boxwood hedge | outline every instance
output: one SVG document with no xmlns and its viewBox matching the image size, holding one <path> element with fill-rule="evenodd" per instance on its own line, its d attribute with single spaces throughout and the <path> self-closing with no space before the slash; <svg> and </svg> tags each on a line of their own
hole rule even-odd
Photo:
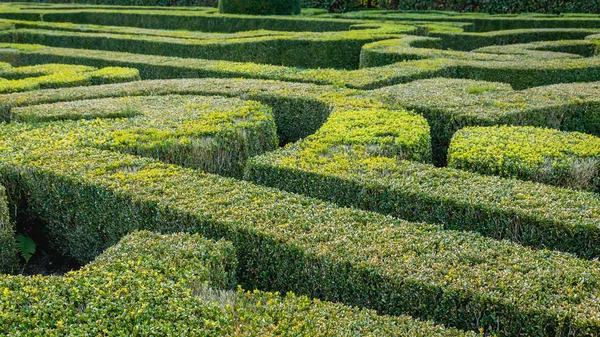
<svg viewBox="0 0 600 337">
<path fill-rule="evenodd" d="M 596 191 L 600 186 L 600 178 L 598 174 L 600 163 L 600 138 L 591 135 L 575 132 L 565 132 L 549 129 L 529 127 L 496 126 L 498 127 L 471 127 L 460 130 L 453 136 L 449 150 L 448 163 L 450 167 L 484 173 L 535 181 L 553 185 Z"/>
<path fill-rule="evenodd" d="M 536 42 L 520 44 L 504 44 L 478 48 L 470 52 L 441 49 L 442 40 L 428 37 L 407 36 L 400 39 L 385 40 L 367 44 L 361 50 L 360 67 L 373 67 L 386 65 L 409 60 L 436 59 L 450 59 L 470 61 L 521 62 L 535 60 L 540 61 L 558 59 L 580 59 L 584 57 L 592 57 L 596 55 L 598 48 L 598 43 L 593 40 L 568 40 Z"/>
<path fill-rule="evenodd" d="M 521 89 L 557 83 L 595 81 L 600 78 L 600 63 L 599 58 L 511 62 L 469 61 L 446 59 L 420 60 L 403 62 L 382 67 L 366 68 L 356 70 L 310 69 L 225 61 L 178 58 L 105 51 L 69 49 L 22 44 L 0 44 L 0 61 L 8 62 L 14 65 L 30 65 L 44 63 L 75 63 L 99 67 L 116 66 L 137 68 L 143 79 L 191 78 L 205 77 L 274 79 L 284 81 L 335 85 L 364 89 L 373 89 L 425 78 L 445 77 L 454 78 L 467 78 L 508 83 L 516 89 Z"/>
<path fill-rule="evenodd" d="M 85 262 L 129 232 L 140 229 L 168 232 L 188 231 L 231 241 L 237 250 L 239 282 L 245 287 L 297 292 L 323 299 L 365 306 L 391 314 L 409 314 L 462 328 L 509 335 L 552 335 L 561 334 L 596 335 L 600 329 L 595 319 L 597 308 L 596 284 L 600 278 L 599 262 L 582 260 L 571 255 L 545 250 L 533 250 L 513 243 L 484 238 L 474 233 L 445 230 L 440 226 L 406 222 L 374 213 L 339 207 L 306 197 L 162 163 L 152 159 L 96 148 L 93 139 L 105 132 L 108 119 L 34 123 L 10 123 L 2 126 L 0 145 L 0 169 L 2 180 L 14 193 L 13 198 L 26 198 L 29 212 L 43 218 L 56 242 L 61 242 L 65 252 Z M 207 94 L 228 91 L 230 96 L 274 96 L 276 92 L 310 96 L 311 92 L 338 112 L 378 108 L 378 102 L 352 91 L 295 84 L 286 85 L 280 82 L 198 80 L 146 82 L 105 86 L 92 89 L 42 91 L 36 95 L 15 94 L 3 98 L 4 102 L 26 105 L 42 101 L 80 100 L 92 96 L 118 96 L 200 92 Z M 384 170 L 371 172 L 375 176 L 385 173 L 387 160 L 399 164 L 396 158 L 378 157 Z M 411 163 L 424 171 L 412 171 L 411 177 L 423 176 L 427 165 Z M 580 197 L 579 202 L 588 202 L 584 193 L 567 195 Z M 310 185 L 319 189 L 323 187 L 316 178 Z M 397 181 L 393 174 L 382 178 L 389 182 Z M 424 175 L 429 184 L 437 182 Z M 341 186 L 336 193 L 345 193 Z M 454 170 L 453 177 L 462 174 Z"/>
<path fill-rule="evenodd" d="M 373 311 L 313 300 L 289 293 L 282 297 L 275 293 L 228 290 L 235 284 L 236 253 L 231 243 L 224 241 L 215 242 L 196 235 L 184 234 L 162 235 L 144 231 L 127 235 L 84 268 L 60 277 L 38 277 L 0 276 L 0 332 L 3 336 L 126 335 L 161 335 L 184 334 L 188 336 L 279 336 L 283 335 L 316 336 L 352 335 L 369 336 L 472 336 L 476 335 L 415 320 L 405 316 L 399 317 L 379 316 Z"/>
<path fill-rule="evenodd" d="M 192 38 L 185 36 L 165 36 L 134 34 L 125 34 L 121 32 L 91 32 L 57 31 L 42 29 L 20 29 L 0 31 L 0 42 L 13 43 L 32 43 L 58 47 L 129 52 L 139 54 L 220 60 L 261 63 L 290 66 L 318 68 L 357 68 L 361 49 L 364 44 L 396 36 L 400 33 L 415 30 L 409 26 L 399 26 L 389 27 L 383 26 L 378 28 L 354 30 L 347 32 L 313 33 L 289 33 L 285 34 L 263 33 L 253 37 L 239 34 L 232 36 L 218 36 L 217 34 L 197 35 Z"/>
<path fill-rule="evenodd" d="M 0 273 L 12 271 L 12 269 L 15 265 L 17 261 L 17 250 L 14 224 L 11 221 L 9 214 L 9 210 L 7 202 L 5 188 L 0 184 L 0 263 Z"/>
<path fill-rule="evenodd" d="M 300 0 L 224 0 L 219 0 L 218 6 L 220 13 L 233 14 L 269 15 L 285 15 L 300 14 Z"/>
<path fill-rule="evenodd" d="M 61 10 L 60 8 L 38 9 L 7 10 L 0 7 L 0 18 L 31 21 L 60 22 L 69 22 L 79 24 L 88 24 L 112 26 L 123 26 L 156 29 L 201 31 L 206 32 L 237 32 L 263 29 L 281 31 L 305 31 L 309 32 L 348 31 L 352 25 L 361 22 L 356 20 L 344 20 L 340 19 L 279 16 L 261 16 L 221 14 L 213 12 L 188 10 L 183 9 L 170 11 L 151 9 L 144 10 L 134 9 L 97 8 L 99 9 L 82 8 Z"/>
<path fill-rule="evenodd" d="M 0 73 L 0 93 L 27 91 L 48 88 L 54 88 L 125 82 L 139 80 L 139 70 L 130 68 L 110 67 L 99 69 L 90 66 L 59 64 L 47 64 L 14 68 L 9 64 L 3 63 Z"/>
<path fill-rule="evenodd" d="M 234 176 L 240 176 L 247 158 L 276 148 L 278 144 L 276 128 L 270 108 L 257 102 L 246 102 L 229 98 L 167 95 L 169 96 L 129 97 L 42 105 L 12 110 L 13 120 L 27 123 L 62 120 L 85 120 L 123 118 L 104 124 L 102 135 L 97 135 L 89 145 L 107 150 L 127 152 L 199 169 L 208 172 Z"/>
<path fill-rule="evenodd" d="M 446 155 L 449 143 L 455 132 L 467 126 L 514 125 L 525 125 L 584 132 L 594 135 L 600 135 L 600 102 L 597 93 L 600 88 L 598 82 L 565 84 L 533 88 L 516 92 L 509 86 L 505 84 L 480 81 L 445 79 L 422 80 L 384 88 L 374 91 L 375 97 L 396 108 L 411 109 L 425 116 L 431 126 L 434 160 L 439 165 L 446 164 Z"/>
</svg>

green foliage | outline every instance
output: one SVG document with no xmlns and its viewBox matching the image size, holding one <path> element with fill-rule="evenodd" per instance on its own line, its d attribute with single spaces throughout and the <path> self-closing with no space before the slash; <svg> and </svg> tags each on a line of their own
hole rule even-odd
<svg viewBox="0 0 600 337">
<path fill-rule="evenodd" d="M 10 123 L 3 126 L 0 141 L 0 171 L 7 184 L 28 198 L 28 212 L 42 218 L 56 242 L 62 242 L 64 252 L 85 262 L 130 232 L 139 229 L 167 232 L 190 231 L 210 237 L 230 240 L 236 248 L 239 259 L 238 279 L 245 287 L 292 291 L 324 299 L 365 306 L 392 314 L 409 314 L 462 328 L 506 335 L 533 335 L 540 331 L 572 332 L 582 335 L 594 335 L 600 328 L 589 314 L 597 311 L 595 285 L 599 279 L 597 262 L 583 260 L 567 254 L 527 248 L 513 243 L 485 238 L 470 232 L 449 231 L 440 226 L 406 222 L 374 213 L 339 207 L 322 201 L 159 162 L 155 160 L 94 147 L 97 136 L 105 134 L 108 126 L 123 123 L 104 119 L 45 123 Z M 333 120 L 347 112 L 383 108 L 374 100 L 356 91 L 274 82 L 211 79 L 203 80 L 145 82 L 12 95 L 3 98 L 5 102 L 27 105 L 37 102 L 80 100 L 94 96 L 122 96 L 201 92 L 246 97 L 288 95 L 298 98 L 311 96 L 331 107 Z M 413 186 L 412 194 L 421 197 L 432 190 L 458 196 L 451 179 L 461 176 L 471 184 L 470 205 L 483 196 L 477 186 L 500 184 L 498 179 L 452 170 L 436 169 L 430 166 L 379 156 L 375 161 L 352 167 L 354 175 L 368 168 L 369 184 L 374 188 L 394 183 L 397 189 L 403 184 L 396 173 L 399 166 L 413 168 L 406 176 L 405 186 Z M 565 216 L 585 221 L 589 215 L 597 218 L 595 202 L 587 193 L 547 188 L 538 192 L 546 198 L 554 191 L 560 191 L 566 208 L 581 210 L 578 214 L 559 214 L 558 202 L 535 214 L 536 194 L 517 205 L 537 217 Z M 351 180 L 335 188 L 323 186 L 318 172 L 305 170 L 311 179 L 299 175 L 289 180 L 317 189 L 328 188 L 339 195 L 346 193 L 356 199 L 390 201 L 410 211 L 413 204 L 384 198 L 368 190 L 354 189 Z M 594 242 L 587 237 L 567 242 L 559 227 L 538 226 L 546 243 L 550 243 L 548 233 L 553 231 L 568 246 L 575 246 L 575 242 Z M 398 113 L 398 117 L 411 118 L 415 136 L 426 134 L 424 121 L 414 114 Z M 586 226 L 569 226 L 585 234 L 592 222 L 586 222 Z M 522 183 L 523 193 L 538 193 L 527 183 Z M 287 168 L 280 166 L 279 178 L 288 179 Z M 403 135 L 411 133 L 397 132 L 402 144 L 412 144 Z M 492 191 L 488 203 L 496 197 L 515 203 Z M 386 122 L 381 122 L 383 139 L 387 137 Z M 473 216 L 485 216 L 478 204 Z M 395 112 L 390 110 L 375 119 L 383 118 Z M 340 175 L 329 171 L 328 180 Z M 520 182 L 508 181 L 512 189 Z M 318 166 L 329 170 L 331 164 Z M 460 214 L 452 207 L 452 214 Z"/>
<path fill-rule="evenodd" d="M 9 211 L 6 196 L 6 189 L 0 184 L 0 274 L 11 271 L 17 262 L 17 248 L 15 238 L 15 228 L 9 216 Z"/>
<path fill-rule="evenodd" d="M 142 28 L 232 33 L 245 31 L 260 30 L 310 32 L 346 31 L 358 21 L 309 17 L 233 15 L 215 13 L 214 10 L 209 11 L 201 10 L 164 10 L 132 8 L 128 9 L 108 8 L 99 11 L 89 8 L 79 8 L 75 11 L 67 9 L 63 10 L 24 9 L 23 11 L 1 10 L 0 17 L 8 19 L 31 21 L 39 21 L 43 15 L 43 22 L 69 22 L 77 24 L 88 24 L 108 26 L 121 26 Z"/>
<path fill-rule="evenodd" d="M 47 336 L 82 335 L 183 334 L 190 336 L 279 336 L 284 335 L 307 336 L 343 336 L 458 337 L 474 337 L 475 333 L 467 333 L 415 320 L 406 316 L 395 317 L 379 316 L 373 311 L 324 302 L 288 293 L 284 296 L 274 293 L 256 291 L 230 290 L 235 283 L 236 253 L 231 243 L 224 241 L 211 241 L 196 235 L 184 234 L 162 235 L 143 231 L 128 235 L 81 270 L 59 277 L 24 277 L 0 276 L 0 333 L 4 336 Z"/>
<path fill-rule="evenodd" d="M 33 239 L 29 237 L 22 234 L 18 234 L 16 238 L 18 248 L 21 256 L 24 260 L 26 264 L 27 264 L 36 251 L 36 244 Z"/>
<path fill-rule="evenodd" d="M 259 103 L 215 97 L 202 97 L 169 95 L 152 97 L 130 97 L 33 106 L 12 111 L 18 121 L 27 122 L 38 122 L 64 120 L 96 120 L 93 124 L 103 129 L 102 133 L 97 135 L 89 146 L 115 151 L 121 151 L 154 158 L 188 167 L 198 168 L 204 171 L 234 176 L 240 176 L 247 158 L 276 148 L 278 143 L 276 132 L 276 128 L 270 108 Z M 113 121 L 112 118 L 126 118 Z"/>
<path fill-rule="evenodd" d="M 235 14 L 269 15 L 287 15 L 300 14 L 300 0 L 219 0 L 218 6 L 220 13 Z"/>
<path fill-rule="evenodd" d="M 96 73 L 78 87 L 0 94 L 0 162 L 0 176 L 18 221 L 24 216 L 42 222 L 52 248 L 89 266 L 61 277 L 0 276 L 0 335 L 242 335 L 327 335 L 420 336 L 465 334 L 406 317 L 377 316 L 374 312 L 346 306 L 368 307 L 382 314 L 407 315 L 490 336 L 600 336 L 598 289 L 600 282 L 600 201 L 597 193 L 431 165 L 444 165 L 451 138 L 478 127 L 505 125 L 507 131 L 523 125 L 600 135 L 598 32 L 600 19 L 589 16 L 507 15 L 366 11 L 325 16 L 312 10 L 309 17 L 226 15 L 209 8 L 176 9 L 0 4 L 0 61 L 0 75 L 11 89 L 19 81 L 50 76 Z M 562 171 L 571 171 L 570 160 L 596 156 L 593 136 L 527 128 L 539 143 L 513 156 L 516 166 L 540 172 L 529 158 L 554 156 Z M 232 291 L 236 283 L 246 288 L 297 293 L 343 304 L 322 302 L 290 294 Z M 127 67 L 147 79 L 159 80 L 88 86 L 132 78 L 113 67 Z M 4 236 L 16 247 L 13 224 L 0 227 L 0 245 Z M 334 10 L 361 5 L 337 0 L 326 5 Z M 18 257 L 17 251 L 0 250 L 9 259 Z M 161 80 L 174 77 L 211 79 Z M 474 152 L 470 142 L 461 152 Z M 508 144 L 510 152 L 525 147 Z M 482 143 L 498 135 L 480 136 Z M 507 156 L 492 146 L 493 155 Z"/>
<path fill-rule="evenodd" d="M 438 79 L 417 81 L 375 90 L 375 95 L 394 107 L 414 110 L 426 117 L 432 129 L 432 137 L 434 160 L 437 164 L 445 164 L 447 150 L 451 139 L 455 132 L 467 126 L 510 125 L 526 125 L 589 133 L 593 135 L 600 135 L 600 107 L 596 93 L 600 88 L 597 83 L 578 83 L 532 88 L 527 90 L 515 91 L 506 84 L 466 80 Z"/>
<path fill-rule="evenodd" d="M 50 31 L 46 29 L 23 29 L 0 31 L 0 41 L 11 43 L 34 43 L 50 46 L 83 49 L 118 51 L 142 54 L 204 59 L 237 61 L 301 67 L 346 68 L 357 69 L 361 47 L 365 44 L 394 36 L 389 33 L 389 27 L 382 26 L 381 28 L 343 32 L 317 33 L 292 33 L 264 32 L 248 37 L 243 34 L 197 34 L 190 36 L 183 34 L 173 34 L 174 36 L 141 35 L 139 29 L 130 31 L 134 34 L 78 31 Z M 406 31 L 409 27 L 396 27 L 395 32 Z M 48 23 L 41 28 L 52 28 Z M 33 23 L 28 26 L 37 27 Z"/>
<path fill-rule="evenodd" d="M 45 3 L 84 4 L 107 5 L 130 6 L 207 6 L 216 7 L 218 0 L 24 0 L 19 2 Z"/>
<path fill-rule="evenodd" d="M 18 68 L 6 67 L 0 70 L 0 93 L 4 93 L 37 90 L 38 89 L 67 87 L 125 82 L 138 80 L 140 79 L 139 72 L 135 69 L 129 68 L 109 67 L 101 69 L 97 69 L 93 67 L 77 65 L 51 64 L 46 64 L 42 65 L 28 66 Z"/>
<path fill-rule="evenodd" d="M 594 191 L 598 190 L 600 181 L 598 171 L 600 167 L 600 138 L 577 132 L 564 132 L 548 129 L 529 127 L 516 127 L 500 126 L 498 127 L 471 127 L 460 130 L 453 137 L 449 150 L 448 163 L 450 167 L 478 172 L 541 182 L 548 184 Z"/>
</svg>

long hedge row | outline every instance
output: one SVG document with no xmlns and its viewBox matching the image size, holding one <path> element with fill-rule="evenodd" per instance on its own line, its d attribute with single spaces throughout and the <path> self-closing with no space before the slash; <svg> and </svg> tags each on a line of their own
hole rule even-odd
<svg viewBox="0 0 600 337">
<path fill-rule="evenodd" d="M 181 10 L 177 11 L 151 10 L 82 9 L 49 10 L 3 10 L 0 6 L 0 18 L 30 21 L 40 21 L 53 22 L 69 22 L 79 24 L 88 24 L 114 26 L 125 26 L 156 29 L 202 31 L 207 32 L 237 32 L 263 29 L 281 31 L 306 31 L 310 32 L 347 31 L 353 25 L 361 22 L 354 20 L 346 20 L 326 18 L 292 17 L 273 16 L 269 17 L 244 15 L 219 14 L 212 12 Z"/>
<path fill-rule="evenodd" d="M 509 83 L 516 89 L 522 89 L 558 83 L 581 82 L 590 82 L 600 80 L 600 62 L 599 58 L 577 59 L 560 59 L 541 61 L 497 62 L 470 61 L 445 59 L 421 60 L 402 62 L 383 67 L 365 68 L 357 70 L 310 69 L 225 61 L 177 58 L 104 51 L 71 49 L 22 44 L 0 44 L 0 61 L 22 66 L 44 63 L 74 63 L 99 67 L 116 66 L 137 68 L 144 79 L 193 78 L 203 77 L 273 79 L 282 81 L 327 84 L 363 89 L 372 89 L 434 77 L 464 78 Z"/>
<path fill-rule="evenodd" d="M 226 40 L 219 38 L 197 40 L 168 37 L 117 34 L 113 33 L 94 33 L 24 29 L 0 31 L 0 42 L 11 43 L 40 44 L 48 46 L 84 49 L 119 51 L 139 54 L 247 62 L 314 68 L 357 68 L 361 49 L 364 44 L 396 36 L 388 33 L 386 29 L 355 30 L 350 32 L 336 33 L 290 34 L 286 35 L 262 36 L 251 38 L 230 39 Z M 395 32 L 410 31 L 411 27 L 397 27 Z"/>
<path fill-rule="evenodd" d="M 360 63 L 361 68 L 383 66 L 399 62 L 411 60 L 436 59 L 450 59 L 466 61 L 518 62 L 529 61 L 544 61 L 562 59 L 580 59 L 584 57 L 592 57 L 597 54 L 599 45 L 597 41 L 591 40 L 565 40 L 549 42 L 534 42 L 530 43 L 482 47 L 469 52 L 441 49 L 442 40 L 426 37 L 407 36 L 399 39 L 389 39 L 364 45 L 361 50 Z"/>
<path fill-rule="evenodd" d="M 270 108 L 257 102 L 249 103 L 234 99 L 169 95 L 158 97 L 141 97 L 110 99 L 103 99 L 80 102 L 37 106 L 12 110 L 13 120 L 27 123 L 63 120 L 91 120 L 104 119 L 105 123 L 97 120 L 93 123 L 104 130 L 88 145 L 112 151 L 121 151 L 154 158 L 186 167 L 193 167 L 204 171 L 231 176 L 241 176 L 246 159 L 258 154 L 276 149 L 278 143 L 276 128 Z M 111 118 L 120 118 L 113 122 Z"/>
<path fill-rule="evenodd" d="M 164 335 L 183 334 L 187 336 L 279 336 L 283 335 L 320 336 L 358 335 L 363 336 L 475 336 L 475 334 L 445 328 L 406 317 L 377 316 L 375 312 L 306 298 L 289 292 L 284 298 L 275 293 L 235 291 L 230 289 L 236 283 L 235 272 L 237 258 L 232 244 L 225 241 L 213 242 L 197 235 L 183 234 L 163 235 L 141 231 L 126 236 L 84 268 L 61 277 L 30 277 L 0 276 L 0 332 L 3 336 L 126 335 Z"/>
<path fill-rule="evenodd" d="M 575 132 L 565 132 L 549 129 L 530 127 L 517 127 L 502 126 L 498 127 L 472 127 L 459 130 L 453 137 L 449 148 L 448 165 L 450 167 L 478 172 L 541 182 L 547 184 L 594 191 L 598 191 L 600 180 L 598 172 L 600 167 L 600 138 L 591 135 Z"/>
<path fill-rule="evenodd" d="M 40 89 L 93 85 L 133 81 L 141 79 L 137 69 L 116 67 L 108 67 L 100 69 L 88 66 L 61 64 L 46 64 L 20 67 L 16 68 L 6 63 L 0 63 L 0 93 L 28 91 Z"/>
<path fill-rule="evenodd" d="M 513 243 L 484 238 L 475 233 L 446 230 L 438 226 L 400 221 L 379 214 L 344 208 L 306 197 L 162 163 L 152 159 L 98 149 L 93 140 L 111 121 L 84 121 L 44 123 L 12 123 L 2 126 L 0 145 L 0 170 L 3 183 L 12 191 L 10 199 L 26 198 L 29 213 L 40 216 L 65 251 L 84 263 L 129 232 L 138 229 L 166 232 L 191 231 L 210 237 L 230 240 L 238 251 L 238 280 L 244 287 L 296 292 L 324 299 L 365 306 L 391 314 L 408 314 L 457 327 L 507 335 L 545 336 L 572 333 L 592 336 L 600 331 L 596 318 L 598 310 L 595 290 L 600 279 L 600 264 L 565 254 L 544 250 L 533 250 Z M 102 86 L 94 89 L 56 90 L 2 97 L 3 102 L 19 105 L 88 99 L 96 97 L 186 93 L 251 97 L 274 97 L 278 93 L 321 100 L 340 113 L 344 109 L 351 111 L 377 108 L 376 102 L 353 91 L 296 84 L 239 80 L 184 81 L 180 80 Z M 593 211 L 594 204 L 586 203 L 586 193 L 546 188 L 542 192 L 580 197 L 578 208 Z M 411 163 L 421 170 L 421 177 L 429 165 Z M 388 158 L 398 165 L 397 158 L 380 157 L 382 167 Z M 561 207 L 575 206 L 576 200 L 567 200 Z M 384 179 L 392 183 L 395 178 L 391 173 Z M 322 189 L 317 178 L 311 187 Z M 488 183 L 503 180 L 485 177 Z M 529 194 L 536 191 L 524 183 Z M 518 181 L 507 181 L 514 187 Z"/>
</svg>

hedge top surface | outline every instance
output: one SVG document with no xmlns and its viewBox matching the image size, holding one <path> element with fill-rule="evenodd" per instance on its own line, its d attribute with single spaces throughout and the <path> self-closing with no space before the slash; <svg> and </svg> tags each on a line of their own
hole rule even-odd
<svg viewBox="0 0 600 337">
<path fill-rule="evenodd" d="M 321 127 L 316 135 L 307 138 L 314 141 L 315 146 L 312 150 L 320 155 L 337 157 L 339 152 L 345 153 L 350 152 L 359 157 L 366 158 L 375 154 L 403 159 L 431 162 L 430 128 L 425 119 L 421 116 L 401 111 L 384 110 L 386 109 L 358 109 L 335 111 L 330 115 L 327 122 Z"/>
<path fill-rule="evenodd" d="M 239 175 L 247 157 L 277 148 L 278 143 L 273 116 L 270 108 L 257 102 L 245 101 L 234 98 L 168 95 L 161 96 L 109 98 L 75 102 L 48 104 L 12 110 L 13 121 L 33 123 L 50 121 L 73 120 L 94 120 L 93 124 L 102 131 L 80 144 L 113 151 L 123 151 L 158 158 L 168 162 L 174 162 L 187 167 L 193 167 L 216 173 Z"/>
<path fill-rule="evenodd" d="M 478 172 L 495 174 L 507 177 L 525 178 L 562 186 L 595 190 L 598 177 L 598 168 L 600 164 L 600 138 L 591 135 L 575 132 L 563 132 L 546 128 L 524 127 L 498 126 L 494 127 L 471 127 L 460 130 L 455 134 L 450 145 L 449 156 L 449 166 Z"/>
<path fill-rule="evenodd" d="M 140 78 L 138 69 L 115 67 L 109 67 L 98 69 L 94 67 L 78 65 L 58 64 L 45 64 L 32 66 L 14 67 L 7 63 L 0 63 L 0 93 L 5 93 L 27 91 L 46 88 L 54 88 L 80 86 L 96 84 L 115 83 L 133 81 L 141 79 Z"/>
</svg>

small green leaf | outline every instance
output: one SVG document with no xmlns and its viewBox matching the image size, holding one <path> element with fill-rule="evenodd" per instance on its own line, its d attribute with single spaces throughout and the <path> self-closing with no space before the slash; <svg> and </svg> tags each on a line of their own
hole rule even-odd
<svg viewBox="0 0 600 337">
<path fill-rule="evenodd" d="M 28 263 L 31 257 L 32 257 L 36 250 L 36 244 L 30 237 L 20 234 L 17 237 L 17 242 L 21 255 L 24 259 L 26 263 Z"/>
</svg>

